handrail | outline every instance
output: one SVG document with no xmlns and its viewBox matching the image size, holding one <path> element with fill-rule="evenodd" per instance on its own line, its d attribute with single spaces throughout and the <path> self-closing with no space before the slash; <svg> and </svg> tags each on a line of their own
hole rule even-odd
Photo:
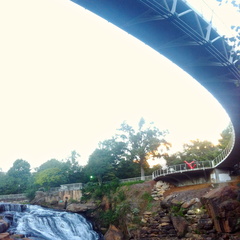
<svg viewBox="0 0 240 240">
<path fill-rule="evenodd" d="M 168 166 L 165 167 L 157 170 L 152 173 L 152 179 L 156 179 L 157 177 L 169 175 L 175 173 L 179 173 L 190 171 L 202 170 L 207 169 L 211 169 L 215 168 L 227 158 L 231 152 L 234 146 L 235 140 L 235 133 L 232 127 L 232 134 L 228 144 L 226 147 L 215 159 L 207 161 L 195 161 L 196 167 L 192 168 L 194 169 L 189 168 L 187 164 L 186 163 Z"/>
</svg>

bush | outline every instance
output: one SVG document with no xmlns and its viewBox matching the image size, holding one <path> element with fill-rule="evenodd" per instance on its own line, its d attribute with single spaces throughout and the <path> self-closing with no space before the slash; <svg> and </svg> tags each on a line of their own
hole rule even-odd
<svg viewBox="0 0 240 240">
<path fill-rule="evenodd" d="M 101 220 L 101 224 L 103 227 L 107 227 L 111 224 L 116 224 L 117 220 L 117 216 L 115 211 L 111 210 L 107 210 L 109 211 L 104 211 L 100 212 L 100 216 L 99 216 Z"/>
<path fill-rule="evenodd" d="M 151 202 L 153 201 L 153 198 L 150 193 L 146 192 L 142 195 L 142 199 L 146 201 Z"/>
<path fill-rule="evenodd" d="M 118 192 L 118 200 L 121 202 L 125 200 L 126 200 L 126 196 L 124 192 L 122 190 Z"/>
<path fill-rule="evenodd" d="M 184 217 L 185 216 L 184 211 L 187 211 L 185 209 L 181 207 L 181 204 L 176 204 L 178 205 L 173 205 L 171 208 L 171 213 L 175 216 L 180 216 Z"/>
<path fill-rule="evenodd" d="M 84 201 L 86 201 L 92 198 L 93 198 L 96 200 L 100 199 L 105 195 L 109 196 L 110 195 L 115 192 L 116 192 L 116 190 L 119 186 L 120 184 L 118 179 L 115 180 L 108 183 L 103 183 L 105 184 L 100 185 L 96 183 L 91 183 L 91 182 L 85 185 L 82 191 L 83 196 L 82 196 L 81 200 Z"/>
<path fill-rule="evenodd" d="M 34 189 L 27 189 L 27 191 L 25 193 L 26 197 L 30 200 L 28 201 L 32 201 L 35 197 L 36 189 L 32 188 Z"/>
</svg>

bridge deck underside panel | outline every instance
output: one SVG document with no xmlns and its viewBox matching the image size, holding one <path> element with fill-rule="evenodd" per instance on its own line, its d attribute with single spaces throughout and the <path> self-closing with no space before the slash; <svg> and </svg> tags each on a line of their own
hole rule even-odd
<svg viewBox="0 0 240 240">
<path fill-rule="evenodd" d="M 193 183 L 193 185 L 196 181 L 196 179 L 202 178 L 203 182 L 208 182 L 210 178 L 210 174 L 212 170 L 213 169 L 205 169 L 204 171 L 202 170 L 191 171 L 179 173 L 175 173 L 159 176 L 153 179 L 156 181 L 158 181 L 162 180 L 178 186 L 183 184 L 183 185 L 187 183 L 185 182 Z"/>
<path fill-rule="evenodd" d="M 229 160 L 222 163 L 224 167 L 240 162 L 240 151 L 238 150 L 240 145 L 240 109 L 239 105 L 240 101 L 240 70 L 240 60 L 235 64 L 229 62 L 230 54 L 230 47 L 220 35 L 212 28 L 208 32 L 210 25 L 203 19 L 189 8 L 183 0 L 178 0 L 175 10 L 173 0 L 163 1 L 165 0 L 99 0 L 73 0 L 74 2 L 107 20 L 137 38 L 163 55 L 187 72 L 213 94 L 213 95 L 226 110 L 230 117 L 234 127 L 236 138 L 236 143 L 231 154 L 229 156 Z M 161 71 L 161 65 L 158 70 Z M 182 14 L 187 11 L 187 14 Z"/>
</svg>

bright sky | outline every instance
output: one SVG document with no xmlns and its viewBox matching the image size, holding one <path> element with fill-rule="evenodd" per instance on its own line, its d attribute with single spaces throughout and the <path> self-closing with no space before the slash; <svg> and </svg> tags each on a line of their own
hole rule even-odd
<svg viewBox="0 0 240 240">
<path fill-rule="evenodd" d="M 7 171 L 16 159 L 25 159 L 34 168 L 53 158 L 60 160 L 69 156 L 72 150 L 76 150 L 81 156 L 79 160 L 80 165 L 86 164 L 89 155 L 95 150 L 99 142 L 113 136 L 121 123 L 125 120 L 131 125 L 136 125 L 142 116 L 147 121 L 153 121 L 161 130 L 170 129 L 169 139 L 175 148 L 181 146 L 183 142 L 193 139 L 207 139 L 215 142 L 220 137 L 219 133 L 225 128 L 229 120 L 227 115 L 215 99 L 194 80 L 187 74 L 147 46 L 103 20 L 68 0 L 0 0 L 0 28 L 1 32 L 0 47 L 0 85 L 1 114 L 0 123 L 0 168 Z"/>
</svg>

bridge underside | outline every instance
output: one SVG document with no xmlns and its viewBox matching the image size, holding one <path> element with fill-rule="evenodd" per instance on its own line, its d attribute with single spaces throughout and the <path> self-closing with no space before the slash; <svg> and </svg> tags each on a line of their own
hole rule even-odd
<svg viewBox="0 0 240 240">
<path fill-rule="evenodd" d="M 179 173 L 180 172 L 160 176 L 154 179 L 155 181 L 159 181 L 161 180 L 172 184 L 176 186 L 190 185 L 197 184 L 207 183 L 210 182 L 210 175 L 212 171 L 212 169 L 205 169 L 204 171 L 202 170 L 190 171 Z"/>
<path fill-rule="evenodd" d="M 227 111 L 232 121 L 236 136 L 236 142 L 233 150 L 228 159 L 218 166 L 221 167 L 230 167 L 240 162 L 240 152 L 238 148 L 240 147 L 240 86 L 240 62 L 238 57 L 231 53 L 231 48 L 221 36 L 213 29 L 211 25 L 190 9 L 188 5 L 181 0 L 157 0 L 159 1 L 150 0 L 72 0 L 76 3 L 102 17 L 142 41 L 173 62 L 187 72 L 213 94 L 213 95 Z M 161 65 L 158 70 L 161 71 Z"/>
</svg>

